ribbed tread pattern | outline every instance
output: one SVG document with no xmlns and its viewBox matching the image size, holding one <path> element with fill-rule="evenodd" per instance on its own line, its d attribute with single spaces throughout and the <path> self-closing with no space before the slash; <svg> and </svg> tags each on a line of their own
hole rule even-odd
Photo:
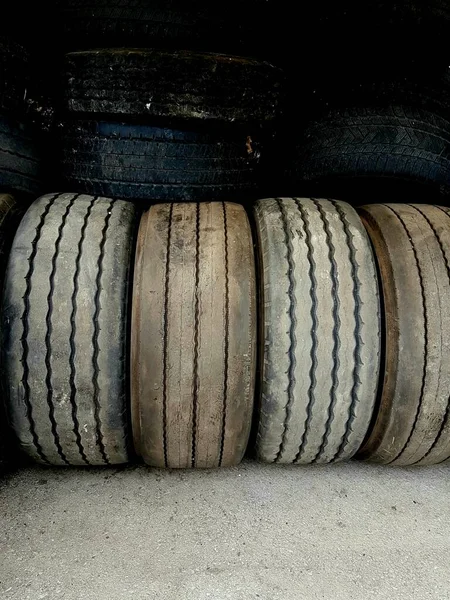
<svg viewBox="0 0 450 600">
<path fill-rule="evenodd" d="M 69 111 L 88 114 L 107 114 L 180 118 L 234 122 L 264 122 L 273 120 L 279 112 L 281 80 L 281 71 L 268 63 L 250 59 L 182 51 L 173 52 L 150 49 L 102 49 L 67 54 L 66 62 L 66 104 Z"/>
<path fill-rule="evenodd" d="M 240 131 L 230 133 L 185 131 L 117 123 L 81 121 L 67 125 L 63 134 L 62 169 L 66 183 L 77 191 L 116 197 L 149 200 L 194 200 L 219 199 L 234 194 L 255 193 L 259 160 L 258 146 L 253 139 Z"/>
<path fill-rule="evenodd" d="M 393 178 L 434 185 L 450 190 L 450 123 L 442 117 L 422 109 L 394 106 L 389 108 L 372 109 L 360 108 L 333 111 L 324 119 L 310 125 L 307 129 L 298 150 L 296 163 L 299 169 L 294 176 L 300 175 L 302 179 L 318 182 L 336 178 Z"/>
<path fill-rule="evenodd" d="M 293 198 L 259 200 L 254 210 L 260 249 L 261 312 L 264 350 L 256 448 L 259 459 L 265 462 L 305 464 L 334 462 L 352 457 L 357 452 L 368 430 L 374 407 L 380 363 L 380 316 L 378 287 L 374 260 L 367 235 L 355 211 L 347 204 L 335 201 Z"/>
<path fill-rule="evenodd" d="M 446 209 L 428 205 L 391 204 L 362 207 L 361 213 L 376 251 L 383 285 L 387 318 L 386 329 L 386 362 L 389 366 L 384 376 L 379 414 L 361 451 L 361 457 L 373 461 L 398 465 L 431 464 L 442 462 L 450 458 L 449 424 L 450 370 L 450 348 L 448 341 L 450 330 L 450 217 Z"/>
<path fill-rule="evenodd" d="M 40 187 L 40 173 L 38 153 L 30 131 L 22 124 L 12 120 L 4 118 L 0 114 L 0 192 L 10 192 L 14 191 L 23 192 L 30 194 L 38 194 Z"/>
<path fill-rule="evenodd" d="M 74 194 L 56 194 L 38 199 L 26 213 L 13 243 L 5 280 L 5 300 L 3 316 L 5 379 L 7 383 L 7 408 L 10 422 L 21 447 L 36 461 L 53 465 L 89 465 L 118 464 L 127 461 L 129 447 L 127 417 L 126 354 L 128 285 L 135 214 L 133 206 L 123 202 Z"/>
<path fill-rule="evenodd" d="M 142 218 L 138 239 L 132 318 L 132 410 L 135 447 L 148 465 L 173 468 L 204 468 L 235 465 L 242 459 L 249 437 L 252 415 L 256 343 L 256 298 L 253 247 L 249 223 L 243 206 L 229 203 L 156 204 Z"/>
</svg>

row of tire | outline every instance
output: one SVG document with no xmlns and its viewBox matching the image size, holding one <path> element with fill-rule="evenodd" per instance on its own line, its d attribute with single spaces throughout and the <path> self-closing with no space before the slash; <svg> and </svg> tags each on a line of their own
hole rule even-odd
<svg viewBox="0 0 450 600">
<path fill-rule="evenodd" d="M 382 463 L 402 465 L 440 463 L 450 458 L 450 209 L 427 205 L 370 205 L 356 210 L 340 201 L 279 197 L 258 201 L 249 215 L 242 205 L 224 202 L 155 204 L 140 216 L 133 203 L 78 194 L 51 194 L 35 200 L 22 219 L 12 243 L 4 278 L 2 318 L 2 387 L 8 428 L 23 451 L 38 462 L 53 465 L 96 465 L 125 463 L 138 454 L 150 466 L 175 468 L 237 465 L 247 451 L 263 462 L 304 464 L 329 463 L 356 457 Z M 19 222 L 12 197 L 0 196 L 2 243 Z"/>
</svg>

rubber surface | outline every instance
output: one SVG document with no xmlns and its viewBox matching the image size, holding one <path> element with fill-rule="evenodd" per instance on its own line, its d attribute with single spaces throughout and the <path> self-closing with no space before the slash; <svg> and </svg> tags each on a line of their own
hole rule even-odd
<svg viewBox="0 0 450 600">
<path fill-rule="evenodd" d="M 16 191 L 31 194 L 37 194 L 40 190 L 40 162 L 38 152 L 30 130 L 24 125 L 9 119 L 3 118 L 0 114 L 0 192 L 9 192 Z"/>
<path fill-rule="evenodd" d="M 268 63 L 255 60 L 214 54 L 205 54 L 182 51 L 172 52 L 143 49 L 104 49 L 67 54 L 66 62 L 66 104 L 69 111 L 85 113 L 172 117 L 208 120 L 212 119 L 228 122 L 271 121 L 278 115 L 280 106 L 281 71 Z"/>
<path fill-rule="evenodd" d="M 10 195 L 0 194 L 0 290 L 3 290 L 4 274 L 11 244 L 16 230 L 19 224 L 23 211 L 14 198 Z M 10 433 L 7 428 L 6 415 L 4 404 L 3 384 L 1 381 L 0 390 L 0 474 L 4 471 L 10 459 L 13 459 L 12 452 L 12 445 Z M 0 364 L 1 378 L 3 381 L 3 365 Z"/>
<path fill-rule="evenodd" d="M 323 182 L 345 179 L 349 189 L 358 180 L 374 178 L 406 181 L 425 184 L 447 193 L 450 189 L 450 123 L 441 117 L 420 109 L 411 109 L 403 107 L 394 107 L 385 109 L 354 109 L 331 112 L 328 117 L 319 122 L 314 123 L 308 128 L 303 141 L 299 147 L 293 168 L 293 175 L 308 181 Z"/>
<path fill-rule="evenodd" d="M 42 197 L 31 206 L 23 219 L 13 243 L 5 279 L 3 316 L 3 350 L 9 421 L 22 449 L 39 463 L 55 465 L 99 465 L 125 463 L 128 458 L 129 433 L 127 413 L 127 327 L 128 293 L 135 214 L 133 205 L 125 202 L 72 194 L 55 194 Z"/>
<path fill-rule="evenodd" d="M 450 217 L 448 209 L 424 205 L 378 205 L 364 206 L 360 211 L 376 252 L 381 277 L 385 308 L 386 364 L 379 411 L 371 432 L 360 453 L 360 458 L 397 465 L 430 464 L 442 462 L 450 457 L 450 347 L 448 342 L 450 335 Z"/>
<path fill-rule="evenodd" d="M 131 387 L 133 433 L 136 451 L 148 465 L 171 468 L 232 466 L 239 463 L 245 451 L 251 427 L 256 357 L 256 299 L 253 245 L 248 219 L 242 206 L 229 203 L 156 204 L 142 218 L 138 237 L 132 313 Z"/>
<path fill-rule="evenodd" d="M 147 200 L 201 200 L 222 199 L 256 193 L 257 176 L 260 154 L 258 145 L 245 130 L 217 131 L 213 129 L 198 131 L 91 121 L 78 121 L 66 125 L 63 135 L 62 169 L 66 184 L 75 191 L 124 198 Z"/>
<path fill-rule="evenodd" d="M 355 210 L 343 202 L 290 198 L 258 200 L 254 213 L 260 250 L 261 360 L 261 393 L 256 448 L 258 459 L 264 462 L 304 464 L 334 462 L 350 458 L 357 452 L 368 430 L 374 408 L 380 364 L 380 319 L 379 294 L 374 260 L 366 232 Z"/>
</svg>

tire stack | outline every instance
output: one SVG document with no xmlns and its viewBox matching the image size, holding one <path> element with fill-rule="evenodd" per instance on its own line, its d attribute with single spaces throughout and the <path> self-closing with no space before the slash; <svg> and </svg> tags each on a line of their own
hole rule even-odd
<svg viewBox="0 0 450 600">
<path fill-rule="evenodd" d="M 149 7 L 146 1 L 114 0 L 114 11 L 101 0 L 58 3 L 69 52 L 65 58 L 59 161 L 65 192 L 48 193 L 34 201 L 24 215 L 12 196 L 27 178 L 3 180 L 0 198 L 1 361 L 2 405 L 0 441 L 9 453 L 15 446 L 31 459 L 46 466 L 111 466 L 139 460 L 157 468 L 209 468 L 237 466 L 247 453 L 262 462 L 299 465 L 328 464 L 356 458 L 392 465 L 435 464 L 450 459 L 450 210 L 431 201 L 446 191 L 445 97 L 436 85 L 431 92 L 410 82 L 399 91 L 386 91 L 386 105 L 333 108 L 334 113 L 309 128 L 290 159 L 298 188 L 309 182 L 357 197 L 359 209 L 339 200 L 293 196 L 256 199 L 262 179 L 257 166 L 280 112 L 282 79 L 279 69 L 256 59 L 206 53 L 225 49 L 231 31 L 224 20 L 211 35 L 211 12 L 190 11 L 174 0 Z M 376 180 L 408 181 L 424 203 L 407 202 L 366 204 L 353 179 Z M 0 173 L 16 172 L 24 155 L 9 149 L 2 154 L 0 147 Z M 93 39 L 105 47 L 92 50 Z M 235 35 L 240 48 L 246 36 Z M 20 113 L 17 93 L 12 105 Z"/>
</svg>

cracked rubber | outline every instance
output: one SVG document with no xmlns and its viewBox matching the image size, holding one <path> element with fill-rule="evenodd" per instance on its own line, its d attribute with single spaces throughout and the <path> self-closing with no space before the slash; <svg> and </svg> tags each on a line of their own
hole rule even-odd
<svg viewBox="0 0 450 600">
<path fill-rule="evenodd" d="M 380 204 L 362 207 L 360 213 L 375 250 L 380 272 L 385 308 L 386 363 L 379 409 L 370 434 L 359 454 L 359 458 L 386 464 L 404 465 L 441 463 L 450 457 L 450 262 L 450 215 L 448 209 L 427 205 Z"/>
<path fill-rule="evenodd" d="M 40 163 L 36 146 L 32 138 L 30 130 L 24 125 L 13 120 L 4 118 L 0 114 L 0 192 L 19 192 L 29 194 L 37 194 L 40 190 Z"/>
<path fill-rule="evenodd" d="M 133 296 L 131 362 L 131 394 L 133 434 L 136 452 L 151 466 L 175 468 L 191 467 L 204 468 L 236 465 L 241 461 L 247 445 L 252 419 L 256 355 L 256 301 L 254 255 L 250 227 L 244 208 L 236 203 L 216 203 L 157 204 L 143 215 L 139 230 Z"/>
<path fill-rule="evenodd" d="M 127 405 L 127 307 L 135 215 L 134 205 L 121 201 L 70 194 L 55 194 L 41 197 L 28 210 L 21 223 L 13 243 L 5 279 L 3 312 L 2 317 L 4 366 L 7 396 L 6 401 L 9 421 L 21 448 L 37 462 L 52 465 L 92 465 L 119 464 L 127 461 L 129 436 Z"/>
<path fill-rule="evenodd" d="M 330 182 L 334 184 L 344 181 L 347 189 L 365 180 L 385 180 L 390 186 L 394 180 L 428 185 L 438 192 L 450 193 L 450 123 L 439 116 L 421 109 L 395 107 L 372 109 L 359 108 L 333 111 L 325 119 L 309 125 L 303 143 L 299 146 L 293 171 L 304 180 L 323 183 Z M 366 184 L 369 193 L 371 184 Z"/>
<path fill-rule="evenodd" d="M 259 246 L 261 326 L 261 388 L 256 449 L 259 460 L 265 462 L 304 464 L 333 462 L 351 458 L 356 453 L 365 437 L 372 417 L 377 388 L 380 360 L 380 318 L 379 295 L 375 264 L 368 237 L 356 212 L 346 203 L 324 200 L 283 198 L 257 201 L 254 212 Z"/>
<path fill-rule="evenodd" d="M 66 105 L 69 112 L 83 113 L 163 117 L 231 122 L 265 122 L 273 120 L 279 113 L 281 78 L 281 70 L 268 63 L 252 59 L 213 54 L 197 53 L 184 51 L 170 52 L 151 49 L 102 49 L 68 54 L 66 58 Z"/>
<path fill-rule="evenodd" d="M 23 212 L 22 208 L 11 195 L 0 194 L 0 290 L 3 290 L 4 274 L 11 244 L 16 230 L 20 222 Z M 9 460 L 13 461 L 14 457 L 11 451 L 12 445 L 10 433 L 7 427 L 6 414 L 4 405 L 3 382 L 3 365 L 0 364 L 2 372 L 2 381 L 0 401 L 0 473 L 4 470 Z"/>
<path fill-rule="evenodd" d="M 189 130 L 126 124 L 89 121 L 77 121 L 66 125 L 63 135 L 62 166 L 65 185 L 76 191 L 128 199 L 170 201 L 214 200 L 256 194 L 258 170 L 260 155 L 259 146 L 247 130 L 236 129 L 218 131 L 212 128 Z"/>
</svg>

